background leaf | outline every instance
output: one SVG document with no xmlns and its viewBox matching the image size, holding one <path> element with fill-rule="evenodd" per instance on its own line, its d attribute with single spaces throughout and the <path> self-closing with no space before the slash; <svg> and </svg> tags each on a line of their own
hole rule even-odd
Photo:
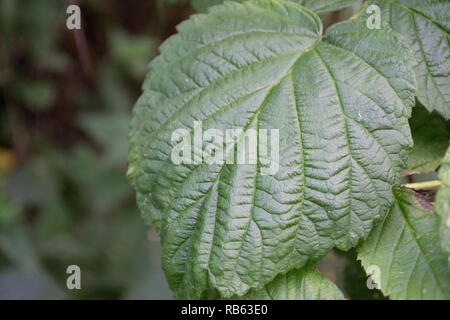
<svg viewBox="0 0 450 320">
<path fill-rule="evenodd" d="M 383 222 L 378 225 L 359 249 L 358 257 L 367 271 L 373 270 L 371 266 L 379 267 L 380 273 L 379 283 L 381 291 L 391 299 L 450 299 L 450 272 L 447 267 L 447 256 L 440 250 L 439 239 L 439 217 L 431 210 L 424 209 L 419 202 L 420 195 L 411 190 L 403 189 L 394 189 L 395 203 Z"/>
<path fill-rule="evenodd" d="M 44 269 L 31 243 L 28 235 L 21 229 L 11 229 L 7 231 L 3 230 L 0 234 L 0 248 L 15 265 L 16 269 L 11 268 L 0 271 L 0 299 L 4 300 L 15 299 L 65 299 L 67 296 L 63 289 Z"/>
<path fill-rule="evenodd" d="M 410 47 L 414 53 L 418 64 L 415 68 L 418 88 L 417 96 L 419 100 L 430 112 L 435 110 L 442 115 L 445 119 L 450 119 L 450 50 L 449 41 L 450 19 L 450 2 L 446 0 L 376 0 L 369 3 L 378 5 L 381 9 L 381 17 L 382 21 L 387 21 L 393 29 L 403 35 L 406 42 Z"/>
<path fill-rule="evenodd" d="M 435 212 L 441 217 L 440 232 L 440 237 L 441 245 L 443 249 L 446 253 L 450 255 L 450 146 L 447 151 L 441 167 L 439 171 L 439 179 L 441 180 L 442 184 L 436 196 L 435 207 Z"/>
<path fill-rule="evenodd" d="M 408 161 L 407 171 L 418 173 L 433 171 L 439 167 L 447 149 L 450 137 L 450 133 L 446 127 L 445 121 L 436 113 L 430 114 L 419 102 L 413 109 L 413 113 L 409 122 L 414 143 L 414 147 L 409 154 Z"/>
<path fill-rule="evenodd" d="M 116 299 L 129 297 L 173 299 L 161 269 L 159 239 L 149 239 L 147 230 L 139 216 L 132 189 L 126 179 L 127 133 L 131 107 L 138 95 L 150 60 L 156 55 L 158 44 L 174 32 L 174 26 L 193 12 L 189 5 L 156 7 L 157 1 L 138 1 L 130 5 L 120 1 L 80 1 L 82 29 L 75 32 L 66 28 L 66 1 L 0 0 L 0 107 L 0 299 Z M 72 264 L 78 264 L 82 271 L 82 290 L 66 290 L 66 267 Z M 139 285 L 146 286 L 148 296 L 134 294 L 132 290 Z"/>
</svg>

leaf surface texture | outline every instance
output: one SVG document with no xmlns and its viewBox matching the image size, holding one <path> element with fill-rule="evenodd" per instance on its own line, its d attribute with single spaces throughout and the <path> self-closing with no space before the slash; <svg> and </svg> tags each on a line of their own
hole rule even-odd
<svg viewBox="0 0 450 320">
<path fill-rule="evenodd" d="M 450 134 L 445 122 L 440 115 L 435 112 L 431 114 L 419 103 L 413 108 L 413 114 L 409 121 L 411 129 L 414 145 L 413 150 L 409 153 L 407 171 L 410 173 L 420 173 L 434 171 L 439 167 L 449 144 Z"/>
<path fill-rule="evenodd" d="M 381 12 L 381 21 L 389 23 L 391 27 L 402 35 L 412 50 L 418 63 L 415 67 L 418 88 L 417 95 L 418 99 L 430 112 L 435 110 L 445 118 L 450 120 L 450 42 L 449 38 L 450 22 L 450 1 L 446 0 L 378 0 L 370 3 L 380 6 Z"/>
<path fill-rule="evenodd" d="M 280 274 L 302 267 L 310 260 L 317 261 L 332 248 L 349 249 L 368 235 L 373 225 L 389 208 L 392 202 L 392 186 L 400 183 L 400 173 L 412 144 L 408 122 L 414 100 L 415 80 L 412 67 L 414 59 L 410 51 L 389 28 L 370 30 L 360 20 L 333 25 L 322 39 L 322 26 L 317 14 L 293 2 L 261 0 L 241 3 L 229 2 L 211 8 L 208 14 L 195 15 L 178 26 L 178 33 L 161 45 L 161 55 L 150 64 L 150 71 L 143 86 L 143 93 L 136 105 L 130 131 L 129 176 L 137 191 L 138 204 L 145 220 L 159 230 L 163 247 L 163 268 L 176 297 L 201 298 L 208 290 L 217 289 L 222 297 L 241 296 L 253 288 L 261 288 Z M 263 164 L 174 164 L 171 160 L 171 135 L 177 128 L 185 128 L 193 135 L 194 121 L 202 121 L 203 132 L 209 128 L 220 130 L 243 128 L 240 139 L 251 129 L 279 129 L 279 168 L 275 175 L 262 175 Z"/>
</svg>

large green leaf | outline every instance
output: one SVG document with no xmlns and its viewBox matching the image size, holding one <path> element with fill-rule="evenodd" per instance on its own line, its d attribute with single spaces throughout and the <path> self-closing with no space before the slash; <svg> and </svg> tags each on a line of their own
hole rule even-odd
<svg viewBox="0 0 450 320">
<path fill-rule="evenodd" d="M 337 10 L 347 7 L 358 1 L 359 0 L 288 0 L 302 5 L 318 13 Z M 191 0 L 192 6 L 199 12 L 206 12 L 209 7 L 220 4 L 224 2 L 224 0 Z M 232 0 L 230 1 L 242 2 L 246 0 Z"/>
<path fill-rule="evenodd" d="M 448 146 L 448 142 L 450 138 L 449 131 L 447 130 L 445 121 L 438 115 L 436 113 L 430 114 L 428 112 L 419 102 L 413 109 L 412 117 L 409 121 L 415 148 L 409 153 L 407 171 L 415 173 L 434 171 L 440 165 Z"/>
<path fill-rule="evenodd" d="M 341 300 L 345 298 L 342 293 L 335 284 L 318 271 L 316 267 L 313 263 L 309 263 L 308 265 L 301 269 L 289 271 L 287 274 L 279 275 L 272 281 L 261 289 L 252 289 L 244 296 L 238 299 L 259 300 Z"/>
<path fill-rule="evenodd" d="M 370 2 L 377 5 L 381 8 L 381 19 L 390 23 L 391 27 L 403 35 L 406 42 L 413 51 L 418 63 L 415 69 L 417 78 L 418 88 L 417 96 L 420 101 L 430 112 L 435 110 L 447 119 L 450 119 L 450 50 L 449 41 L 450 19 L 450 2 L 447 0 L 378 0 Z"/>
<path fill-rule="evenodd" d="M 340 23 L 330 28 L 322 41 L 320 20 L 315 13 L 294 3 L 262 0 L 242 3 L 227 2 L 223 5 L 212 7 L 207 15 L 195 15 L 178 27 L 179 33 L 161 45 L 161 55 L 150 64 L 150 72 L 143 86 L 144 93 L 136 104 L 130 132 L 129 176 L 137 191 L 137 199 L 144 218 L 159 230 L 163 247 L 163 267 L 176 297 L 192 298 L 201 297 L 208 288 L 217 288 L 222 296 L 243 295 L 251 288 L 264 286 L 277 275 L 301 267 L 309 260 L 319 260 L 333 247 L 349 249 L 369 233 L 375 220 L 388 210 L 392 201 L 391 186 L 400 183 L 401 171 L 412 143 L 407 119 L 414 103 L 415 82 L 410 51 L 390 29 L 370 30 L 360 21 Z M 263 175 L 263 164 L 175 164 L 169 159 L 172 151 L 171 134 L 180 127 L 192 133 L 195 120 L 202 121 L 203 129 L 213 128 L 221 130 L 243 128 L 246 133 L 252 128 L 279 130 L 279 168 L 275 175 Z"/>
<path fill-rule="evenodd" d="M 447 151 L 441 167 L 439 171 L 439 179 L 441 180 L 442 184 L 436 196 L 435 207 L 435 211 L 441 218 L 440 231 L 440 235 L 441 245 L 443 249 L 446 253 L 450 255 L 450 146 Z"/>
<path fill-rule="evenodd" d="M 372 272 L 379 270 L 379 279 L 375 276 L 373 280 L 379 283 L 381 291 L 392 299 L 450 299 L 450 273 L 447 268 L 447 256 L 440 250 L 438 229 L 439 225 L 439 217 L 431 210 L 424 209 L 421 204 L 420 195 L 411 190 L 394 189 L 395 203 L 383 222 L 376 227 L 368 238 L 359 249 L 358 257 L 367 271 Z"/>
</svg>

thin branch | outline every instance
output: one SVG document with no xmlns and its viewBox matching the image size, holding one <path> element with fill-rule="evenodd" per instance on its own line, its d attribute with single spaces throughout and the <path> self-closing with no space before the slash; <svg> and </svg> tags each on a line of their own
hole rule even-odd
<svg viewBox="0 0 450 320">
<path fill-rule="evenodd" d="M 403 187 L 411 189 L 419 190 L 426 189 L 430 189 L 439 187 L 441 185 L 441 181 L 435 180 L 433 181 L 420 182 L 414 183 L 410 183 L 402 185 Z"/>
</svg>

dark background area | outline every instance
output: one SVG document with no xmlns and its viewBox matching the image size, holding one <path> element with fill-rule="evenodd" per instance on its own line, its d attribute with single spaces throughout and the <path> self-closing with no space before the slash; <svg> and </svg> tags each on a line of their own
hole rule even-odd
<svg viewBox="0 0 450 320">
<path fill-rule="evenodd" d="M 1 0 L 0 5 L 0 299 L 30 298 L 43 299 L 172 299 L 160 266 L 160 248 L 158 236 L 144 225 L 135 206 L 134 192 L 125 178 L 127 150 L 127 130 L 132 107 L 140 93 L 140 86 L 146 74 L 148 62 L 158 54 L 158 45 L 176 31 L 175 26 L 195 12 L 186 1 L 120 0 L 65 1 L 61 0 Z M 366 289 L 366 277 L 353 253 L 332 252 L 319 265 L 320 269 L 340 286 L 348 298 L 381 298 L 380 292 Z M 66 8 L 71 3 L 80 5 L 82 30 L 76 31 L 66 29 Z M 73 264 L 81 267 L 82 290 L 67 290 L 66 285 L 66 268 Z M 322 16 L 326 25 L 348 17 L 355 11 L 356 7 Z"/>
</svg>

